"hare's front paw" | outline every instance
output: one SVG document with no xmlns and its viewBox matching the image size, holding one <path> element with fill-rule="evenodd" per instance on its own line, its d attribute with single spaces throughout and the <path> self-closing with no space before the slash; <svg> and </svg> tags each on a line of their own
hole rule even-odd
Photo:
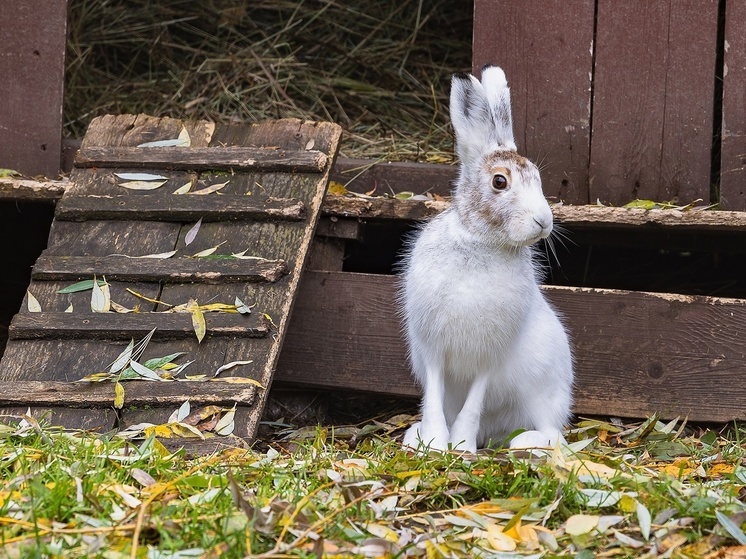
<svg viewBox="0 0 746 559">
<path fill-rule="evenodd" d="M 450 441 L 453 450 L 475 453 L 477 449 L 476 434 L 472 426 L 466 426 L 465 428 L 457 421 L 454 425 L 451 431 Z"/>
<path fill-rule="evenodd" d="M 433 450 L 446 450 L 448 447 L 448 433 L 439 432 L 436 428 L 433 433 L 420 422 L 412 425 L 405 434 L 403 441 L 403 445 L 412 449 Z"/>
<path fill-rule="evenodd" d="M 533 430 L 529 430 L 518 435 L 511 440 L 509 445 L 511 449 L 551 448 L 553 448 L 561 437 L 560 433 L 550 433 Z"/>
</svg>

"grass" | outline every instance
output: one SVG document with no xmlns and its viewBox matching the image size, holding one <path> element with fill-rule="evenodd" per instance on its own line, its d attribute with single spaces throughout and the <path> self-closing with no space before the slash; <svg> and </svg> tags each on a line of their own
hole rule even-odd
<svg viewBox="0 0 746 559">
<path fill-rule="evenodd" d="M 194 2 L 190 0 L 103 2 L 96 0 L 70 0 L 64 118 L 66 135 L 81 137 L 92 117 L 107 113 L 143 112 L 159 116 L 227 122 L 253 122 L 270 118 L 294 117 L 338 122 L 345 130 L 340 152 L 347 156 L 424 161 L 451 161 L 452 142 L 445 109 L 451 73 L 471 69 L 472 3 L 441 0 L 421 0 L 413 2 L 349 0 L 344 2 L 308 0 L 292 1 L 258 0 L 248 3 L 217 0 Z"/>
<path fill-rule="evenodd" d="M 412 417 L 397 416 L 387 421 L 345 428 L 345 440 L 335 439 L 334 428 L 288 430 L 250 450 L 228 449 L 209 456 L 187 459 L 183 450 L 172 454 L 153 437 L 137 442 L 45 426 L 29 418 L 6 418 L 0 429 L 0 475 L 4 481 L 0 496 L 0 557 L 210 558 L 269 557 L 576 557 L 744 557 L 746 538 L 740 527 L 746 516 L 742 492 L 746 477 L 742 431 L 736 427 L 720 433 L 652 419 L 637 425 L 583 419 L 568 434 L 569 447 L 542 456 L 497 450 L 474 455 L 439 453 L 420 455 L 402 450 L 396 438 Z"/>
</svg>

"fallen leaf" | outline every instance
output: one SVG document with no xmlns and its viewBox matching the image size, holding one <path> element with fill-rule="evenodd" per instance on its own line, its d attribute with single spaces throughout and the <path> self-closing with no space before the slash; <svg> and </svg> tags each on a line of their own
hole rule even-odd
<svg viewBox="0 0 746 559">
<path fill-rule="evenodd" d="M 156 141 L 145 142 L 136 146 L 136 147 L 141 148 L 166 147 L 176 147 L 185 146 L 182 140 L 177 138 L 177 139 L 160 140 Z"/>
<path fill-rule="evenodd" d="M 618 541 L 625 545 L 636 549 L 644 546 L 645 544 L 644 542 L 637 540 L 618 531 L 614 528 L 613 533 Z"/>
<path fill-rule="evenodd" d="M 131 340 L 127 347 L 120 354 L 111 364 L 109 371 L 110 373 L 115 374 L 119 372 L 125 368 L 131 359 L 134 348 L 134 340 Z"/>
<path fill-rule="evenodd" d="M 103 313 L 110 312 L 111 304 L 110 291 L 107 283 L 100 285 L 95 279 L 92 286 L 91 307 L 92 312 L 97 313 Z"/>
<path fill-rule="evenodd" d="M 516 541 L 502 531 L 502 527 L 494 524 L 487 525 L 486 536 L 487 541 L 494 550 L 507 552 L 514 551 L 517 547 Z"/>
<path fill-rule="evenodd" d="M 125 399 L 125 391 L 124 386 L 119 382 L 115 382 L 115 391 L 114 408 L 118 409 L 122 409 Z"/>
<path fill-rule="evenodd" d="M 33 313 L 42 312 L 41 306 L 39 302 L 31 292 L 27 289 L 27 307 L 28 311 Z"/>
<path fill-rule="evenodd" d="M 66 309 L 64 312 L 67 313 L 72 313 L 73 311 L 73 305 L 71 302 L 70 304 Z"/>
<path fill-rule="evenodd" d="M 576 514 L 568 518 L 566 522 L 565 529 L 566 533 L 570 535 L 582 535 L 590 532 L 597 527 L 599 520 L 599 516 L 592 515 Z"/>
<path fill-rule="evenodd" d="M 330 181 L 327 189 L 327 193 L 331 195 L 338 196 L 342 196 L 347 195 L 348 191 L 345 186 L 338 182 L 334 181 Z"/>
<path fill-rule="evenodd" d="M 251 308 L 253 307 L 250 307 L 243 302 L 238 296 L 235 297 L 235 301 L 234 303 L 237 311 L 241 314 L 251 314 Z"/>
<path fill-rule="evenodd" d="M 224 377 L 226 378 L 210 379 L 212 381 L 229 383 L 230 384 L 249 384 L 254 385 L 260 388 L 264 388 L 264 386 L 259 382 L 251 378 L 245 377 Z"/>
<path fill-rule="evenodd" d="M 725 529 L 725 531 L 741 545 L 746 545 L 746 536 L 739 525 L 737 524 L 721 511 L 716 511 L 716 517 L 721 526 Z"/>
<path fill-rule="evenodd" d="M 641 534 L 645 540 L 648 540 L 650 536 L 651 524 L 651 515 L 649 511 L 646 506 L 638 501 L 636 507 L 636 513 Z"/>
<path fill-rule="evenodd" d="M 246 360 L 242 361 L 236 361 L 230 362 L 219 367 L 215 372 L 213 376 L 217 377 L 220 373 L 240 365 L 247 365 L 253 363 L 253 360 Z"/>
<path fill-rule="evenodd" d="M 305 146 L 305 150 L 312 150 L 315 144 L 315 141 L 312 137 L 307 143 Z"/>
<path fill-rule="evenodd" d="M 232 409 L 227 411 L 223 417 L 219 420 L 214 429 L 215 433 L 222 436 L 227 436 L 233 433 L 235 426 L 235 422 L 234 420 L 236 408 L 235 405 Z"/>
<path fill-rule="evenodd" d="M 190 182 L 186 183 L 173 192 L 174 195 L 180 195 L 188 193 L 191 189 L 193 184 L 191 180 Z"/>
<path fill-rule="evenodd" d="M 141 364 L 136 361 L 130 361 L 129 366 L 134 371 L 139 375 L 144 378 L 151 380 L 160 381 L 164 380 L 156 373 L 147 367 Z"/>
<path fill-rule="evenodd" d="M 193 255 L 192 256 L 192 257 L 197 258 L 209 256 L 215 253 L 218 248 L 222 245 L 227 241 L 224 241 L 220 243 L 219 244 L 207 249 L 201 251 Z"/>
<path fill-rule="evenodd" d="M 190 312 L 192 319 L 192 324 L 199 344 L 203 340 L 206 333 L 206 325 L 204 316 L 198 304 L 194 299 L 190 299 L 187 305 L 188 311 Z"/>
<path fill-rule="evenodd" d="M 164 180 L 164 181 L 155 182 L 149 181 L 128 181 L 120 183 L 119 182 L 119 186 L 125 188 L 133 190 L 139 190 L 144 191 L 157 189 L 164 185 L 168 181 Z"/>
<path fill-rule="evenodd" d="M 167 177 L 161 175 L 145 173 L 114 173 L 117 177 L 124 180 L 139 181 L 148 181 L 167 180 Z"/>
<path fill-rule="evenodd" d="M 58 294 L 66 294 L 79 292 L 86 291 L 92 289 L 93 285 L 93 280 L 83 280 L 68 286 L 57 291 Z M 101 280 L 97 280 L 100 287 L 107 282 Z"/>
<path fill-rule="evenodd" d="M 186 233 L 185 238 L 185 246 L 187 246 L 193 242 L 196 237 L 197 233 L 198 233 L 202 223 L 202 218 L 200 218 L 190 230 Z"/>
<path fill-rule="evenodd" d="M 216 192 L 220 190 L 226 186 L 230 181 L 227 181 L 223 183 L 217 183 L 197 191 L 191 192 L 188 194 L 195 195 L 205 195 Z"/>
</svg>

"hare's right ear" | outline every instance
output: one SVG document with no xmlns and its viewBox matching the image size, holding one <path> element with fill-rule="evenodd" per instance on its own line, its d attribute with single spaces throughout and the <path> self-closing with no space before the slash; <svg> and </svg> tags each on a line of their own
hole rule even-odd
<svg viewBox="0 0 746 559">
<path fill-rule="evenodd" d="M 452 79 L 450 103 L 451 119 L 455 130 L 458 155 L 464 165 L 470 165 L 482 154 L 498 149 L 516 150 L 513 134 L 510 100 L 510 95 L 504 72 L 499 67 L 489 66 L 484 69 L 481 82 L 470 74 L 455 74 Z"/>
</svg>

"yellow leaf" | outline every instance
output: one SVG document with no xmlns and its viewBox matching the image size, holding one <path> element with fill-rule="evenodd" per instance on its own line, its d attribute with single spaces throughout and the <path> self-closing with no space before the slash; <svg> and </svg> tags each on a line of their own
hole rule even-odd
<svg viewBox="0 0 746 559">
<path fill-rule="evenodd" d="M 399 535 L 395 531 L 388 527 L 380 524 L 368 523 L 365 528 L 369 533 L 375 536 L 383 539 L 390 542 L 397 543 L 399 540 Z"/>
<path fill-rule="evenodd" d="M 345 186 L 338 182 L 334 181 L 330 181 L 327 191 L 329 195 L 342 196 L 346 195 L 348 191 Z"/>
<path fill-rule="evenodd" d="M 147 427 L 143 429 L 143 433 L 144 433 L 146 437 L 154 436 L 164 438 L 173 438 L 174 435 L 169 424 L 162 424 L 160 425 L 155 425 L 151 427 Z"/>
<path fill-rule="evenodd" d="M 624 494 L 621 498 L 618 503 L 618 507 L 621 512 L 630 513 L 636 512 L 637 508 L 637 502 L 635 498 L 630 496 L 631 495 Z"/>
<path fill-rule="evenodd" d="M 241 377 L 226 377 L 222 378 L 214 378 L 208 380 L 215 382 L 223 382 L 231 384 L 249 384 L 254 385 L 260 388 L 265 388 L 262 384 L 255 380 L 251 378 Z"/>
<path fill-rule="evenodd" d="M 187 308 L 191 315 L 192 319 L 192 324 L 199 344 L 203 340 L 206 333 L 206 325 L 204 316 L 198 304 L 194 299 L 190 299 L 188 303 Z"/>
<path fill-rule="evenodd" d="M 486 532 L 486 538 L 491 547 L 497 551 L 505 551 L 507 552 L 515 550 L 517 546 L 516 541 L 508 535 L 502 531 L 502 527 L 494 524 L 488 524 Z"/>
<path fill-rule="evenodd" d="M 115 392 L 114 407 L 117 409 L 122 409 L 125 399 L 125 391 L 124 387 L 120 382 L 116 382 L 115 387 Z"/>
</svg>

